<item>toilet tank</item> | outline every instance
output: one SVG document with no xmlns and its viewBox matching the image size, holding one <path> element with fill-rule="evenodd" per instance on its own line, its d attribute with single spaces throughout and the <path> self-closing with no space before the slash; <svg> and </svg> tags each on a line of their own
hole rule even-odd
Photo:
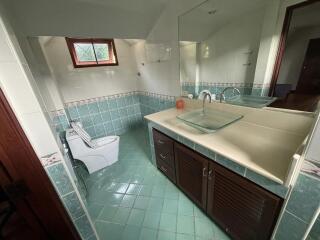
<svg viewBox="0 0 320 240">
<path fill-rule="evenodd" d="M 66 132 L 66 139 L 68 143 L 70 149 L 74 158 L 76 158 L 79 156 L 81 156 L 87 153 L 88 149 L 88 147 L 83 141 L 79 135 L 72 129 L 67 129 Z"/>
</svg>

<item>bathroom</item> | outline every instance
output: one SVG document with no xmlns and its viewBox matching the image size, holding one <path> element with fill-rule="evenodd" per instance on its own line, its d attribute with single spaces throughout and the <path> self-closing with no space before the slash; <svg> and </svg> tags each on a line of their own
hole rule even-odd
<svg viewBox="0 0 320 240">
<path fill-rule="evenodd" d="M 52 2 L 35 0 L 24 2 L 2 0 L 0 4 L 1 25 L 0 34 L 0 83 L 1 89 L 38 159 L 41 176 L 47 180 L 57 205 L 61 205 L 62 224 L 54 223 L 55 216 L 41 212 L 38 217 L 42 220 L 47 236 L 53 239 L 178 239 L 220 240 L 225 239 L 320 239 L 320 203 L 319 116 L 319 85 L 301 85 L 301 67 L 305 58 L 309 40 L 319 38 L 319 1 L 287 0 L 283 1 L 189 0 L 92 1 L 74 0 Z M 38 207 L 29 202 L 35 212 L 48 208 L 45 204 Z M 38 176 L 27 172 L 25 178 Z M 0 235 L 8 233 L 5 227 Z M 69 231 L 73 236 L 62 235 Z"/>
</svg>

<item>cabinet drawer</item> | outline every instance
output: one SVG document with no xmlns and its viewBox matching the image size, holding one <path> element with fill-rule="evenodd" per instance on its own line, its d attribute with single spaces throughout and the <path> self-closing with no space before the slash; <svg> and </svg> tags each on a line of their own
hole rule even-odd
<svg viewBox="0 0 320 240">
<path fill-rule="evenodd" d="M 153 130 L 154 143 L 156 158 L 158 160 L 160 160 L 164 162 L 172 168 L 174 168 L 174 158 L 173 149 L 174 141 L 170 138 L 154 129 Z"/>
<path fill-rule="evenodd" d="M 161 172 L 167 176 L 172 182 L 176 183 L 176 177 L 175 173 L 174 168 L 172 168 L 165 162 L 161 160 L 157 159 L 157 166 Z"/>
</svg>

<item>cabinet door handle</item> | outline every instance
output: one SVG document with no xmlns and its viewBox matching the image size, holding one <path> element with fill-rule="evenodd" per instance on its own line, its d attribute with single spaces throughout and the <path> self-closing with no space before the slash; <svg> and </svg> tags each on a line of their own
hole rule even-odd
<svg viewBox="0 0 320 240">
<path fill-rule="evenodd" d="M 164 167 L 162 166 L 160 167 L 162 171 L 167 172 L 167 169 Z"/>
<path fill-rule="evenodd" d="M 166 155 L 164 155 L 161 153 L 159 154 L 162 159 L 166 159 Z"/>
<path fill-rule="evenodd" d="M 157 142 L 160 144 L 164 144 L 164 141 L 163 141 L 159 139 Z"/>
<path fill-rule="evenodd" d="M 212 180 L 212 174 L 213 170 L 211 170 L 213 169 L 209 170 L 208 175 L 208 179 L 211 180 Z"/>
<path fill-rule="evenodd" d="M 207 177 L 207 169 L 205 168 L 203 168 L 202 173 L 203 177 Z"/>
</svg>

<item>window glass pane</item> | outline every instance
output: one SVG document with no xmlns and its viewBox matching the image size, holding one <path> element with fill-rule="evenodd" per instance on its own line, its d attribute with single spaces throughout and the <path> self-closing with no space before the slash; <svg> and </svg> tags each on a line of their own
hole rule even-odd
<svg viewBox="0 0 320 240">
<path fill-rule="evenodd" d="M 74 43 L 74 47 L 76 52 L 77 58 L 79 62 L 86 62 L 91 61 L 96 62 L 96 61 L 92 44 L 90 43 Z"/>
<path fill-rule="evenodd" d="M 108 44 L 102 43 L 94 43 L 94 47 L 96 54 L 97 60 L 100 61 L 108 61 L 109 59 L 109 48 Z"/>
</svg>

